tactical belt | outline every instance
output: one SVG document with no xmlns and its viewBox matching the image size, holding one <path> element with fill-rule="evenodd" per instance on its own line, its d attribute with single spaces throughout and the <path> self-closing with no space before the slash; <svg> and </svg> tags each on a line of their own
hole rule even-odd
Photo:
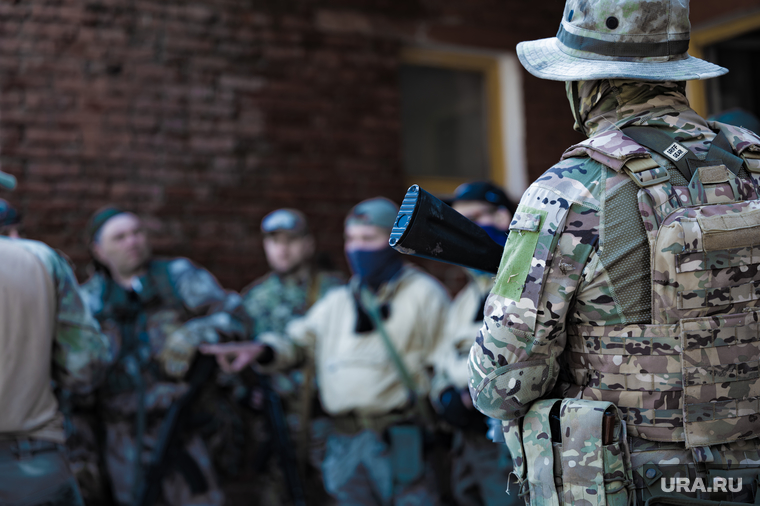
<svg viewBox="0 0 760 506">
<path fill-rule="evenodd" d="M 387 414 L 375 416 L 359 415 L 350 413 L 332 418 L 335 430 L 340 433 L 350 435 L 356 434 L 364 430 L 371 430 L 382 434 L 390 426 L 414 421 L 414 410 L 405 410 L 395 410 Z"/>
</svg>

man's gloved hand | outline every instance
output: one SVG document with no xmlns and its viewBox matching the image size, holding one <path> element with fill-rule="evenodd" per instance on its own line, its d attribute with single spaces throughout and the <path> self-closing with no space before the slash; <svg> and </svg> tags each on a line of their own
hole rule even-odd
<svg viewBox="0 0 760 506">
<path fill-rule="evenodd" d="M 469 392 L 465 390 L 460 391 L 452 386 L 447 388 L 441 393 L 439 398 L 442 409 L 442 417 L 450 424 L 455 427 L 464 429 L 478 426 L 483 423 L 484 416 L 475 410 L 469 397 Z"/>
<path fill-rule="evenodd" d="M 175 379 L 182 379 L 189 369 L 200 345 L 205 342 L 216 342 L 218 339 L 216 332 L 210 329 L 209 332 L 204 332 L 199 329 L 189 329 L 186 327 L 181 327 L 169 335 L 157 357 L 162 366 L 164 373 L 168 376 Z"/>
</svg>

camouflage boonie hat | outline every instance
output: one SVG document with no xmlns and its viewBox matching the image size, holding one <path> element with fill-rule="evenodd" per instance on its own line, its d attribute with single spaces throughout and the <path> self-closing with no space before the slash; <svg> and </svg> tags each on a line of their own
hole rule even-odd
<svg viewBox="0 0 760 506">
<path fill-rule="evenodd" d="M 518 43 L 517 53 L 521 63 L 534 76 L 548 80 L 573 81 L 613 78 L 637 79 L 651 81 L 677 81 L 706 79 L 725 74 L 727 69 L 688 55 L 690 32 L 688 0 L 567 0 L 559 30 L 556 37 Z"/>
<path fill-rule="evenodd" d="M 287 232 L 294 235 L 304 235 L 308 233 L 308 224 L 305 215 L 298 210 L 285 208 L 273 211 L 265 216 L 262 220 L 261 225 L 261 231 L 265 234 L 271 234 L 277 232 Z"/>
</svg>

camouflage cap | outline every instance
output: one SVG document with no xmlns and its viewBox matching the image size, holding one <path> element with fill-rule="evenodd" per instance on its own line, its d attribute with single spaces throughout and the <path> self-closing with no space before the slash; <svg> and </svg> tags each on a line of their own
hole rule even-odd
<svg viewBox="0 0 760 506">
<path fill-rule="evenodd" d="M 116 216 L 126 212 L 114 206 L 107 206 L 96 211 L 91 217 L 87 225 L 87 229 L 86 229 L 89 241 L 91 242 L 95 240 L 98 233 L 100 231 L 107 221 Z"/>
<path fill-rule="evenodd" d="M 261 229 L 262 233 L 267 234 L 278 232 L 288 232 L 295 235 L 304 235 L 308 233 L 308 223 L 304 214 L 298 210 L 285 208 L 272 211 L 263 218 L 261 224 Z"/>
<path fill-rule="evenodd" d="M 16 186 L 16 179 L 13 175 L 0 171 L 0 187 L 2 187 L 9 190 L 13 190 Z"/>
<path fill-rule="evenodd" d="M 725 74 L 727 69 L 688 55 L 690 32 L 688 0 L 567 0 L 561 24 L 556 37 L 518 43 L 517 53 L 521 63 L 529 72 L 539 78 L 561 81 L 575 81 L 614 78 L 624 78 L 654 81 L 680 81 L 705 79 Z"/>
<path fill-rule="evenodd" d="M 347 217 L 345 223 L 347 225 L 360 224 L 373 225 L 378 227 L 391 229 L 394 225 L 399 211 L 399 207 L 389 199 L 382 197 L 377 197 L 371 199 L 365 200 L 354 206 Z"/>
</svg>

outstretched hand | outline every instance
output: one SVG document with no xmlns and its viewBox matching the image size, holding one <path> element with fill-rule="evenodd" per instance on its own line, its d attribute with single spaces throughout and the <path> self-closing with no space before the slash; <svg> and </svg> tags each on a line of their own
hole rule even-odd
<svg viewBox="0 0 760 506">
<path fill-rule="evenodd" d="M 256 342 L 249 342 L 245 343 L 235 342 L 234 343 L 214 344 L 205 344 L 200 346 L 200 350 L 203 354 L 214 355 L 221 370 L 226 373 L 235 373 L 239 372 L 256 360 L 264 350 L 266 345 Z"/>
</svg>

